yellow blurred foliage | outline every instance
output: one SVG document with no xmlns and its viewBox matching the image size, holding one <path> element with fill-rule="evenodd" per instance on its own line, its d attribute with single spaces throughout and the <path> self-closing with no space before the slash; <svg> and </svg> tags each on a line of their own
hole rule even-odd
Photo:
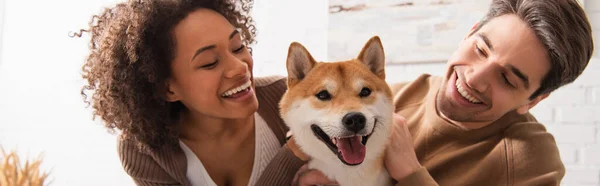
<svg viewBox="0 0 600 186">
<path fill-rule="evenodd" d="M 37 158 L 32 161 L 26 160 L 24 164 L 21 163 L 21 161 L 16 152 L 13 151 L 7 154 L 4 149 L 0 145 L 0 186 L 44 186 L 45 182 L 47 181 L 48 173 L 42 172 L 41 171 L 40 165 L 42 161 L 41 155 Z"/>
</svg>

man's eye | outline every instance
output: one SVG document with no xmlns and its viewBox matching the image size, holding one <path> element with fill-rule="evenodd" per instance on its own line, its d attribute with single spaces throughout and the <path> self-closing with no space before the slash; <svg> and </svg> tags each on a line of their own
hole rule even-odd
<svg viewBox="0 0 600 186">
<path fill-rule="evenodd" d="M 502 73 L 502 75 L 504 82 L 507 86 L 512 87 L 514 88 L 515 86 L 510 83 L 510 82 L 504 73 Z"/>
<path fill-rule="evenodd" d="M 485 57 L 487 57 L 487 54 L 477 45 L 475 46 L 476 48 L 477 53 L 478 53 L 484 56 Z"/>
</svg>

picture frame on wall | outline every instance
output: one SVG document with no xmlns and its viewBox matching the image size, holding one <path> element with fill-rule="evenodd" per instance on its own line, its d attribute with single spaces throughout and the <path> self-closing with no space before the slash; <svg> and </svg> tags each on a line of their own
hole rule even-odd
<svg viewBox="0 0 600 186">
<path fill-rule="evenodd" d="M 334 61 L 346 59 L 359 51 L 366 40 L 374 35 L 378 35 L 381 39 L 386 53 L 386 63 L 391 64 L 445 62 L 458 46 L 459 42 L 467 35 L 472 26 L 482 18 L 487 11 L 492 0 L 329 0 L 328 59 Z"/>
</svg>

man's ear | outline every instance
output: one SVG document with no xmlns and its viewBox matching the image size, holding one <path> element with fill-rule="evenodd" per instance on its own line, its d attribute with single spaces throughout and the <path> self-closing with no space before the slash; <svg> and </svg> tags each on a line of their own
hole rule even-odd
<svg viewBox="0 0 600 186">
<path fill-rule="evenodd" d="M 305 78 L 309 71 L 315 66 L 316 62 L 305 47 L 299 43 L 293 41 L 289 47 L 286 65 L 288 74 L 288 86 L 292 86 L 300 81 Z"/>
<path fill-rule="evenodd" d="M 179 94 L 177 92 L 179 91 L 175 91 L 176 89 L 177 88 L 173 86 L 173 83 L 171 83 L 171 80 L 167 80 L 165 94 L 165 100 L 169 102 L 175 102 L 180 100 Z"/>
<path fill-rule="evenodd" d="M 517 113 L 522 114 L 526 114 L 527 112 L 541 101 L 547 98 L 550 94 L 548 93 L 544 94 L 543 94 L 539 96 L 538 96 L 529 102 L 529 103 L 522 106 L 516 109 Z"/>
<path fill-rule="evenodd" d="M 466 39 L 470 36 L 474 34 L 475 30 L 479 25 L 480 22 L 476 22 L 472 27 L 467 34 L 463 39 Z"/>
<path fill-rule="evenodd" d="M 385 56 L 383 46 L 379 37 L 375 36 L 368 40 L 359 54 L 357 58 L 361 62 L 374 74 L 383 79 L 385 79 Z"/>
</svg>

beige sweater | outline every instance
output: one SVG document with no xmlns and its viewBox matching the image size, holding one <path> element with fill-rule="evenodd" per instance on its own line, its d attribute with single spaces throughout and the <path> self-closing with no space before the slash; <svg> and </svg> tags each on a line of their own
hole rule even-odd
<svg viewBox="0 0 600 186">
<path fill-rule="evenodd" d="M 565 173 L 554 138 L 531 114 L 521 115 L 514 113 L 509 113 L 493 123 L 483 128 L 474 130 L 464 130 L 447 122 L 436 113 L 435 98 L 442 82 L 442 78 L 422 75 L 413 82 L 393 85 L 395 112 L 406 118 L 413 140 L 417 157 L 424 168 L 399 181 L 399 185 L 447 185 L 451 186 L 470 185 L 559 185 Z"/>
<path fill-rule="evenodd" d="M 256 185 L 289 185 L 295 173 L 305 163 L 299 159 L 284 145 L 286 140 L 285 135 L 288 129 L 279 116 L 279 110 L 278 103 L 286 89 L 285 78 L 281 77 L 266 77 L 262 78 L 255 78 L 255 89 L 259 104 L 258 113 L 266 122 L 277 138 L 282 147 L 264 170 Z M 186 157 L 182 149 L 178 147 L 174 150 L 167 150 L 167 148 L 147 153 L 140 151 L 133 142 L 125 140 L 120 140 L 118 146 L 119 155 L 123 166 L 125 170 L 133 179 L 137 185 L 190 185 L 189 181 L 186 177 L 187 165 Z"/>
</svg>

